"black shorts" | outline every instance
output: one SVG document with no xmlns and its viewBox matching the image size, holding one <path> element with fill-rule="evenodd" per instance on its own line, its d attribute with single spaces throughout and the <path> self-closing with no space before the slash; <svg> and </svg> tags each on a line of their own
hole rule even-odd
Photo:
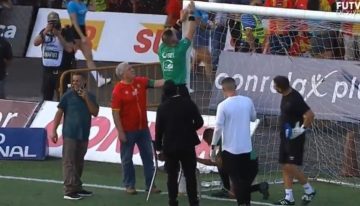
<svg viewBox="0 0 360 206">
<path fill-rule="evenodd" d="M 78 34 L 74 26 L 71 27 L 72 31 L 73 39 L 81 39 L 80 35 Z M 80 29 L 85 36 L 86 36 L 86 26 L 84 25 L 79 25 Z"/>
<path fill-rule="evenodd" d="M 281 139 L 279 153 L 279 163 L 282 164 L 294 164 L 300 166 L 301 166 L 303 162 L 303 158 L 305 142 L 305 134 L 304 134 L 292 140 L 286 140 L 286 139 L 282 137 Z"/>
</svg>

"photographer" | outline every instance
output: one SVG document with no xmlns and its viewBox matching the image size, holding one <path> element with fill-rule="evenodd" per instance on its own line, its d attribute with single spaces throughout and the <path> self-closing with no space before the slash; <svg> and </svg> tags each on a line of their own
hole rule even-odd
<svg viewBox="0 0 360 206">
<path fill-rule="evenodd" d="M 54 92 L 55 90 L 57 95 L 57 99 L 59 99 L 60 78 L 63 72 L 67 69 L 74 68 L 75 59 L 75 55 L 74 46 L 72 38 L 71 31 L 69 27 L 61 28 L 61 24 L 60 19 L 58 13 L 54 12 L 50 12 L 47 17 L 48 23 L 46 27 L 41 31 L 39 35 L 35 38 L 34 45 L 37 46 L 41 45 L 42 49 L 42 55 L 43 75 L 42 92 L 44 100 L 53 100 Z M 63 85 L 70 83 L 68 76 Z"/>
</svg>

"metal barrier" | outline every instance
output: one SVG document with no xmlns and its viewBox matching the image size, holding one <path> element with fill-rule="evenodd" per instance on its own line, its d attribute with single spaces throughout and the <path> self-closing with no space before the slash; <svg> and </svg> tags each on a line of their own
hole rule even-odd
<svg viewBox="0 0 360 206">
<path fill-rule="evenodd" d="M 101 67 L 94 69 L 86 69 L 88 68 L 80 69 L 74 69 L 68 70 L 63 73 L 60 78 L 60 97 L 65 93 L 64 88 L 68 88 L 67 84 L 71 83 L 69 81 L 73 73 L 77 72 L 82 72 L 87 73 L 87 90 L 95 94 L 98 102 L 101 106 L 105 106 L 109 107 L 111 102 L 112 91 L 115 85 L 119 80 L 115 75 L 115 71 L 116 65 L 113 66 Z M 137 76 L 145 76 L 151 79 L 162 79 L 162 72 L 159 63 L 150 63 L 148 64 L 133 64 L 132 66 L 135 70 Z M 161 89 L 156 88 L 148 90 L 147 100 L 148 108 L 151 109 L 155 109 L 159 105 L 161 98 Z M 96 82 L 90 73 L 90 72 L 95 70 L 96 71 L 105 77 L 109 77 L 112 79 L 111 83 L 99 88 Z"/>
</svg>

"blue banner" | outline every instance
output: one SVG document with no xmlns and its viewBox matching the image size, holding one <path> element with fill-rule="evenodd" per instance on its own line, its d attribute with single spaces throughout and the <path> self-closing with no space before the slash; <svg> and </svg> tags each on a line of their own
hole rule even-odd
<svg viewBox="0 0 360 206">
<path fill-rule="evenodd" d="M 47 141 L 47 134 L 45 129 L 41 128 L 0 128 L 0 160 L 44 160 L 46 157 L 48 152 Z"/>
</svg>

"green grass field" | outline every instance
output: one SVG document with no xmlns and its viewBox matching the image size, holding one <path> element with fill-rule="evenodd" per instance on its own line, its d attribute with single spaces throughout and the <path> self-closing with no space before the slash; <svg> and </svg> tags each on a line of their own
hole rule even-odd
<svg viewBox="0 0 360 206">
<path fill-rule="evenodd" d="M 50 159 L 42 162 L 26 161 L 0 161 L 0 206 L 45 206 L 49 205 L 56 206 L 72 205 L 83 206 L 112 206 L 116 205 L 131 206 L 167 206 L 166 183 L 166 177 L 163 172 L 159 172 L 157 178 L 156 183 L 165 193 L 152 195 L 149 202 L 145 201 L 146 197 L 145 193 L 141 192 L 137 195 L 132 196 L 125 194 L 121 187 L 121 166 L 117 164 L 113 164 L 90 162 L 86 162 L 83 178 L 84 184 L 93 184 L 85 187 L 96 194 L 92 197 L 78 201 L 62 200 L 61 169 L 61 160 L 57 159 Z M 360 200 L 359 189 L 323 183 L 313 183 L 318 193 L 317 197 L 311 205 L 325 206 L 355 206 L 360 205 Z M 281 185 L 271 185 L 270 190 L 271 195 L 268 201 L 262 201 L 260 194 L 253 194 L 254 205 L 269 205 L 283 196 L 283 190 Z M 232 206 L 236 205 L 234 201 L 230 200 L 217 200 L 211 199 L 208 192 L 202 194 L 201 205 L 206 206 Z M 144 189 L 144 182 L 141 167 L 137 167 L 137 186 L 138 190 Z M 294 189 L 297 205 L 300 205 L 300 199 L 302 192 L 301 186 L 297 184 Z M 179 197 L 180 205 L 188 205 L 186 197 Z M 13 178 L 15 177 L 24 177 L 29 179 Z M 105 186 L 107 188 L 100 188 Z"/>
</svg>

